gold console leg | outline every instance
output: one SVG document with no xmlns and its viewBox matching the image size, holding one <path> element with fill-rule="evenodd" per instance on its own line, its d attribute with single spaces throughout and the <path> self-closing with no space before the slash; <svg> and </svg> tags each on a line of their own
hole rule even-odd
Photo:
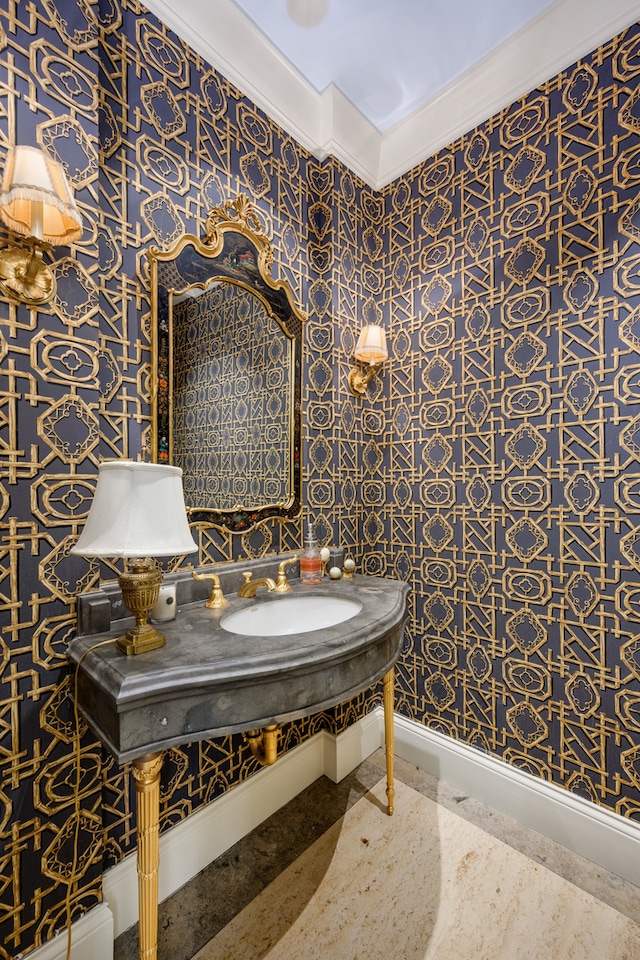
<svg viewBox="0 0 640 960">
<path fill-rule="evenodd" d="M 394 668 L 392 667 L 383 677 L 383 698 L 385 741 L 386 775 L 387 779 L 386 793 L 387 797 L 387 812 L 390 817 L 393 813 L 394 807 L 393 802 L 395 794 L 394 783 Z"/>
<path fill-rule="evenodd" d="M 137 859 L 139 914 L 139 960 L 157 960 L 159 836 L 159 819 L 160 775 L 163 759 L 162 752 L 143 756 L 133 761 L 132 770 L 135 783 L 137 827 Z"/>
</svg>

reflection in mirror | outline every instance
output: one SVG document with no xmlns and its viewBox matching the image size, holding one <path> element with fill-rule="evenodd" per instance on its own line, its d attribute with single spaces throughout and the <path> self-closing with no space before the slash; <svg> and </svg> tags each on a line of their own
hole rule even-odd
<svg viewBox="0 0 640 960">
<path fill-rule="evenodd" d="M 273 253 L 248 200 L 240 195 L 235 202 L 209 213 L 205 238 L 185 235 L 168 252 L 151 251 L 153 354 L 154 377 L 152 442 L 154 459 L 175 464 L 183 468 L 185 498 L 191 519 L 206 519 L 234 531 L 244 531 L 266 517 L 296 517 L 300 507 L 300 395 L 302 314 L 295 308 L 287 284 L 269 277 Z"/>
<path fill-rule="evenodd" d="M 290 441 L 293 404 L 291 366 L 291 343 L 263 300 L 247 289 L 230 282 L 215 281 L 196 297 L 186 294 L 173 304 L 173 383 L 172 462 L 183 469 L 186 502 L 195 510 L 209 509 L 213 503 L 221 511 L 234 511 L 243 506 L 252 512 L 274 504 L 286 506 L 293 487 Z"/>
</svg>

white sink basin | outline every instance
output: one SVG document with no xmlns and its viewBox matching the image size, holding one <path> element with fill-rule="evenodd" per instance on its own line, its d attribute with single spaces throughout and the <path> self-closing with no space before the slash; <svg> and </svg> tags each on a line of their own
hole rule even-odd
<svg viewBox="0 0 640 960">
<path fill-rule="evenodd" d="M 359 602 L 343 598 L 314 596 L 296 596 L 253 604 L 221 618 L 220 626 L 230 632 L 247 636 L 277 636 L 310 632 L 339 624 L 355 616 L 363 608 Z"/>
</svg>

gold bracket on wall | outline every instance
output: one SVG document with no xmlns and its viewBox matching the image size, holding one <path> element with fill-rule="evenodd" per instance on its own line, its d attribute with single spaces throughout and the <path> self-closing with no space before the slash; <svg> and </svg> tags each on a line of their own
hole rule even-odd
<svg viewBox="0 0 640 960">
<path fill-rule="evenodd" d="M 28 306 L 36 306 L 46 303 L 53 298 L 56 290 L 55 278 L 51 270 L 42 260 L 43 252 L 42 247 L 35 245 L 31 251 L 8 247 L 0 250 L 0 293 L 16 301 L 24 303 Z"/>
<path fill-rule="evenodd" d="M 355 367 L 350 371 L 348 381 L 350 390 L 355 396 L 360 397 L 364 395 L 368 384 L 374 375 L 380 368 L 381 363 L 374 366 L 370 366 L 365 370 Z"/>
<path fill-rule="evenodd" d="M 253 755 L 263 767 L 273 764 L 277 758 L 278 743 L 280 728 L 279 724 L 273 724 L 260 729 L 251 730 L 244 734 L 243 738 L 248 744 Z"/>
</svg>

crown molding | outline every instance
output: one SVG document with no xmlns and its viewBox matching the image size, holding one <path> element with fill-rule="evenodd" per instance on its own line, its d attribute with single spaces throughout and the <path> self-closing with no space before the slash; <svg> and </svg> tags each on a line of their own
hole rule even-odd
<svg viewBox="0 0 640 960">
<path fill-rule="evenodd" d="M 177 9 L 166 0 L 146 0 L 146 7 L 309 152 L 321 160 L 332 154 L 375 190 L 383 188 L 470 130 L 591 52 L 640 19 L 640 0 L 559 0 L 439 94 L 382 135 L 333 85 L 321 93 L 314 90 L 231 0 L 215 0 L 204 5 L 200 0 L 181 0 Z"/>
<path fill-rule="evenodd" d="M 640 16 L 640 0 L 610 0 L 606 5 L 599 0 L 563 0 L 546 11 L 434 98 L 387 132 L 382 143 L 376 186 L 380 188 L 401 176 L 483 122 L 590 53 L 638 20 Z"/>
<path fill-rule="evenodd" d="M 145 6 L 243 94 L 248 97 L 306 149 L 315 154 L 319 146 L 330 139 L 331 99 L 318 94 L 280 53 L 267 42 L 264 36 L 231 0 L 182 0 L 174 5 L 168 0 L 145 0 Z"/>
</svg>

